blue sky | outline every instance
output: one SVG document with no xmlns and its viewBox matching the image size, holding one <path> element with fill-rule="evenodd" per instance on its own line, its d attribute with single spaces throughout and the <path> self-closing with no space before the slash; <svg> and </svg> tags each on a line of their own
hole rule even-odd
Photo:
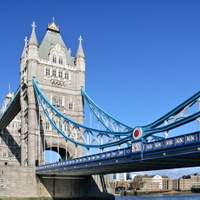
<svg viewBox="0 0 200 200">
<path fill-rule="evenodd" d="M 0 6 L 1 10 L 0 15 L 0 22 L 1 26 L 0 37 L 1 78 L 0 81 L 0 98 L 3 99 L 8 92 L 9 84 L 11 85 L 11 90 L 15 91 L 19 85 L 19 80 L 20 58 L 24 44 L 23 40 L 26 35 L 29 39 L 31 32 L 31 25 L 34 20 L 36 24 L 36 33 L 37 35 L 39 44 L 44 36 L 48 23 L 52 22 L 52 17 L 55 17 L 56 24 L 59 25 L 61 34 L 68 48 L 71 48 L 73 57 L 77 51 L 79 34 L 83 39 L 83 46 L 86 58 L 86 91 L 99 106 L 116 118 L 132 127 L 148 124 L 166 113 L 200 90 L 199 78 L 200 70 L 200 0 L 194 0 L 85 0 L 43 0 L 39 1 L 29 0 L 0 0 Z"/>
</svg>

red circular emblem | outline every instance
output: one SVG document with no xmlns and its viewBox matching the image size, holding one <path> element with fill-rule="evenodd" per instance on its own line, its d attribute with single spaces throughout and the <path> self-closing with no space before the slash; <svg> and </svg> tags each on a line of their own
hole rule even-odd
<svg viewBox="0 0 200 200">
<path fill-rule="evenodd" d="M 142 135 L 142 129 L 138 127 L 139 128 L 135 128 L 133 131 L 133 138 L 135 139 L 139 139 Z"/>
</svg>

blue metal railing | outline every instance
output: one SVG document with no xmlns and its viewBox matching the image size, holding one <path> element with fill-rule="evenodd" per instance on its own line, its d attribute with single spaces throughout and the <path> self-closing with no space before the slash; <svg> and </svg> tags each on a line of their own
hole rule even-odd
<svg viewBox="0 0 200 200">
<path fill-rule="evenodd" d="M 37 166 L 36 169 L 37 170 L 43 170 L 55 168 L 62 166 L 74 165 L 89 162 L 96 161 L 105 159 L 109 159 L 123 156 L 128 155 L 129 155 L 133 152 L 131 152 L 131 147 L 127 147 L 129 148 L 120 149 L 106 152 L 92 155 L 82 157 L 68 160 L 54 163 L 49 164 L 41 166 Z"/>
</svg>

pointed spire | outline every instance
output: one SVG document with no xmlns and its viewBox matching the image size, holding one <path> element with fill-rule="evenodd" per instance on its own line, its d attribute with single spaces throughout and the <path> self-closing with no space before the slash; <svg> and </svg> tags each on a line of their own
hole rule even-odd
<svg viewBox="0 0 200 200">
<path fill-rule="evenodd" d="M 77 39 L 79 40 L 79 44 L 78 49 L 76 55 L 77 59 L 79 57 L 85 58 L 85 57 L 82 45 L 82 40 L 83 40 L 81 36 Z"/>
<path fill-rule="evenodd" d="M 39 45 L 38 44 L 37 39 L 35 31 L 35 28 L 36 26 L 34 21 L 32 25 L 31 24 L 32 28 L 32 32 L 30 37 L 29 44 Z"/>
<path fill-rule="evenodd" d="M 11 99 L 12 97 L 11 88 L 10 87 L 10 83 L 9 86 L 9 92 L 6 97 L 6 98 Z"/>
<path fill-rule="evenodd" d="M 26 49 L 28 42 L 27 35 L 24 40 L 24 48 L 22 53 L 21 58 L 26 57 Z"/>
</svg>

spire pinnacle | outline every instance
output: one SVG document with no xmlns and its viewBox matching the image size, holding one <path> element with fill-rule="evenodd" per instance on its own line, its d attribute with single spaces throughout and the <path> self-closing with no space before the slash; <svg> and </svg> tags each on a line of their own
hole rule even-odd
<svg viewBox="0 0 200 200">
<path fill-rule="evenodd" d="M 85 58 L 84 51 L 83 53 L 82 40 L 83 40 L 81 36 L 81 34 L 78 39 L 79 40 L 79 44 L 77 52 L 76 57 L 81 57 Z"/>
<path fill-rule="evenodd" d="M 52 21 L 52 23 L 50 24 L 48 24 L 48 26 L 47 30 L 51 30 L 52 31 L 60 33 L 59 32 L 59 25 L 58 27 L 55 23 L 55 19 L 53 16 Z"/>
<path fill-rule="evenodd" d="M 26 47 L 28 43 L 27 35 L 24 39 L 25 45 Z"/>
<path fill-rule="evenodd" d="M 36 26 L 34 20 L 32 26 L 31 24 L 32 28 L 32 32 L 30 37 L 29 44 L 33 44 L 38 45 L 38 44 L 35 32 L 35 28 Z"/>
<path fill-rule="evenodd" d="M 27 35 L 24 39 L 24 47 L 21 58 L 26 57 L 26 49 L 28 42 Z"/>
<path fill-rule="evenodd" d="M 82 44 L 82 40 L 83 40 L 81 36 L 81 34 L 78 39 L 79 40 L 79 44 Z"/>
<path fill-rule="evenodd" d="M 35 31 L 35 27 L 36 27 L 34 20 L 32 26 L 31 24 L 32 28 L 32 31 Z"/>
</svg>

